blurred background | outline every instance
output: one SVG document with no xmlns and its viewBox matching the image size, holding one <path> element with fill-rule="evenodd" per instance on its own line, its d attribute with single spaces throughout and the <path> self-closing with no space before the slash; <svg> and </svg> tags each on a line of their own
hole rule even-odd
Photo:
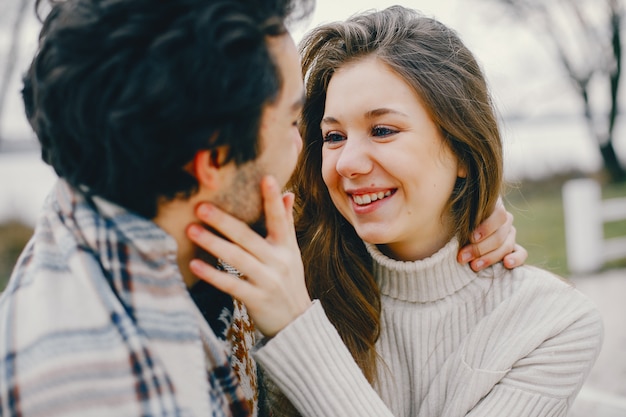
<svg viewBox="0 0 626 417">
<path fill-rule="evenodd" d="M 308 29 L 321 23 L 345 18 L 359 11 L 382 8 L 398 3 L 418 9 L 456 29 L 483 66 L 499 111 L 505 144 L 505 171 L 508 187 L 504 194 L 506 207 L 514 214 L 518 240 L 530 253 L 528 263 L 538 265 L 565 277 L 594 300 L 605 317 L 606 336 L 602 354 L 577 400 L 570 416 L 626 417 L 626 328 L 621 321 L 626 315 L 623 299 L 626 294 L 626 121 L 624 117 L 626 78 L 622 76 L 622 55 L 626 38 L 625 0 L 419 0 L 413 1 L 361 0 L 355 1 L 317 0 L 316 12 L 307 20 L 291 28 L 297 42 Z M 42 202 L 55 179 L 53 171 L 41 162 L 37 142 L 25 119 L 20 94 L 20 78 L 35 50 L 40 24 L 34 15 L 34 0 L 3 0 L 0 5 L 0 292 L 4 287 L 16 259 L 31 234 Z"/>
</svg>

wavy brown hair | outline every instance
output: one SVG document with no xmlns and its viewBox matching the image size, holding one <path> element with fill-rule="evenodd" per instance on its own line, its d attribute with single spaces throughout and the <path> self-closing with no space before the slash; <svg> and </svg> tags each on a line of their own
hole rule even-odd
<svg viewBox="0 0 626 417">
<path fill-rule="evenodd" d="M 323 140 L 320 125 L 324 113 L 327 87 L 334 73 L 341 67 L 369 56 L 375 56 L 387 65 L 415 90 L 443 135 L 445 142 L 467 170 L 467 178 L 458 180 L 447 207 L 454 215 L 455 234 L 462 245 L 468 242 L 470 234 L 493 210 L 500 193 L 502 177 L 502 153 L 500 136 L 495 113 L 484 76 L 476 60 L 454 31 L 437 21 L 398 5 L 383 10 L 356 15 L 346 21 L 327 24 L 314 29 L 306 35 L 301 44 L 303 72 L 307 99 L 303 111 L 301 127 L 304 145 L 300 160 L 289 187 L 296 193 L 296 224 L 310 295 L 320 300 L 330 320 L 335 326 L 368 380 L 373 383 L 376 372 L 375 344 L 380 332 L 380 294 L 371 269 L 372 261 L 355 230 L 334 207 L 321 175 Z"/>
</svg>

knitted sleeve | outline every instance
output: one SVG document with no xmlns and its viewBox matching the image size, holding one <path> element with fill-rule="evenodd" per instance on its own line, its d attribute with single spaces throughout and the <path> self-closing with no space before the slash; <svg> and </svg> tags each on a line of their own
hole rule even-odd
<svg viewBox="0 0 626 417">
<path fill-rule="evenodd" d="M 601 316 L 593 304 L 577 290 L 564 284 L 555 288 L 550 277 L 540 277 L 546 281 L 541 284 L 533 286 L 531 291 L 520 291 L 480 323 L 466 342 L 461 359 L 454 375 L 448 375 L 446 386 L 446 398 L 441 415 L 452 416 L 491 417 L 501 416 L 516 417 L 540 417 L 565 416 L 583 384 L 600 352 L 603 336 L 603 326 Z"/>
<path fill-rule="evenodd" d="M 334 327 L 328 319 L 320 303 L 316 301 L 308 310 L 274 337 L 256 348 L 253 356 L 265 372 L 281 390 L 304 417 L 343 417 L 347 416 L 376 417 L 392 417 L 391 413 L 363 375 Z"/>
</svg>

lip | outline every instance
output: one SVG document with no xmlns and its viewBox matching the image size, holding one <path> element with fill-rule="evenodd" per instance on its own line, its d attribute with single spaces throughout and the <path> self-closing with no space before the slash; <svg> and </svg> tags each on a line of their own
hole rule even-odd
<svg viewBox="0 0 626 417">
<path fill-rule="evenodd" d="M 386 203 L 395 193 L 398 189 L 394 188 L 368 188 L 366 189 L 358 189 L 346 190 L 346 193 L 351 203 L 354 212 L 358 214 L 365 214 L 370 213 L 378 209 L 382 205 Z M 366 204 L 359 204 L 359 202 L 364 203 Z"/>
</svg>

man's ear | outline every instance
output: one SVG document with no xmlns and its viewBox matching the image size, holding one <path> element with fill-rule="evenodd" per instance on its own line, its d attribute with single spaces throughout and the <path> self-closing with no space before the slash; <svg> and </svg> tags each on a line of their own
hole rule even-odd
<svg viewBox="0 0 626 417">
<path fill-rule="evenodd" d="M 209 189 L 216 189 L 220 187 L 221 172 L 220 170 L 224 167 L 228 149 L 225 145 L 219 147 L 207 150 L 201 150 L 196 153 L 193 159 L 187 167 L 190 172 L 197 180 L 200 186 L 203 186 Z"/>
</svg>

